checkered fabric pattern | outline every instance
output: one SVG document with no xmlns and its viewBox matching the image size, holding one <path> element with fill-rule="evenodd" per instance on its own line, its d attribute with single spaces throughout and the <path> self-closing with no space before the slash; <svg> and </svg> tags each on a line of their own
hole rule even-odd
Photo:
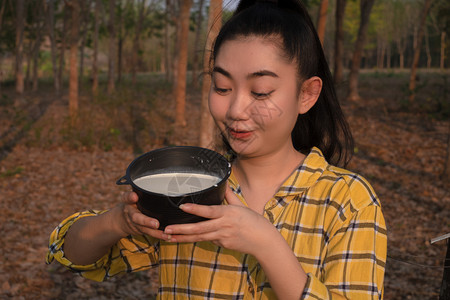
<svg viewBox="0 0 450 300">
<path fill-rule="evenodd" d="M 319 149 L 313 148 L 303 163 L 292 173 L 265 207 L 264 216 L 274 225 L 289 244 L 308 277 L 302 299 L 381 299 L 383 294 L 383 282 L 386 258 L 387 234 L 379 201 L 370 185 L 361 176 L 328 164 Z M 80 218 L 101 213 L 94 210 L 75 214 L 63 221 L 51 234 L 47 263 L 56 260 L 84 277 L 100 281 L 120 273 L 139 271 L 159 265 L 159 299 L 277 299 L 257 259 L 249 255 L 219 247 L 209 242 L 187 243 L 170 243 L 145 236 L 130 236 L 121 240 L 102 258 L 94 264 L 83 266 L 73 264 L 64 256 L 63 247 L 65 234 L 72 223 Z M 232 173 L 229 183 L 236 195 L 245 203 L 238 183 Z"/>
</svg>

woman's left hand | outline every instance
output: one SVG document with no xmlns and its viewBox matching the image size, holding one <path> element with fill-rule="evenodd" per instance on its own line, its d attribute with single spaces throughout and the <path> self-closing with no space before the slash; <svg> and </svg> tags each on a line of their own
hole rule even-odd
<svg viewBox="0 0 450 300">
<path fill-rule="evenodd" d="M 189 224 L 183 224 L 171 225 L 166 227 L 164 233 L 170 236 L 168 241 L 175 242 L 187 242 L 210 241 L 217 245 L 225 248 L 250 254 L 254 251 L 258 249 L 258 244 L 264 244 L 266 238 L 269 238 L 271 232 L 279 233 L 272 224 L 262 216 L 244 205 L 231 190 L 227 185 L 225 197 L 229 205 L 224 205 L 208 206 L 189 203 L 179 206 L 183 211 L 210 219 L 205 221 Z"/>
</svg>

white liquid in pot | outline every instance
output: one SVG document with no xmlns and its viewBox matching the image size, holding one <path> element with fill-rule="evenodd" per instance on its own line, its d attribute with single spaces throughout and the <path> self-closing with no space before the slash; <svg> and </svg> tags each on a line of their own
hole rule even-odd
<svg viewBox="0 0 450 300">
<path fill-rule="evenodd" d="M 217 184 L 221 178 L 211 175 L 192 173 L 164 173 L 162 174 L 154 174 L 141 177 L 134 180 L 134 183 L 141 188 L 145 190 L 170 196 L 178 196 L 206 189 Z"/>
</svg>

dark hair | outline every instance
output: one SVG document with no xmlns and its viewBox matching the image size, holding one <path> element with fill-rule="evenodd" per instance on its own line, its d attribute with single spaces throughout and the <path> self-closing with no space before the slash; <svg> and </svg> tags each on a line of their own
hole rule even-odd
<svg viewBox="0 0 450 300">
<path fill-rule="evenodd" d="M 323 83 L 322 91 L 316 103 L 307 113 L 299 115 L 291 136 L 295 149 L 307 155 L 314 145 L 319 148 L 330 163 L 337 165 L 341 164 L 346 165 L 349 161 L 353 152 L 353 139 L 348 125 L 341 110 L 334 87 L 331 74 L 319 39 L 307 10 L 300 1 L 292 0 L 267 1 L 249 0 L 241 0 L 231 19 L 224 24 L 215 41 L 211 58 L 213 62 L 217 56 L 223 42 L 245 36 L 281 37 L 282 41 L 281 48 L 289 61 L 297 63 L 298 67 L 298 74 L 300 82 L 314 76 L 321 78 Z"/>
</svg>

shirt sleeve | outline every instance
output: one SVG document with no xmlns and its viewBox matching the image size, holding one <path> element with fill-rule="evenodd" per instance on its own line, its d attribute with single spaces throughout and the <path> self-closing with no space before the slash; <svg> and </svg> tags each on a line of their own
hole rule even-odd
<svg viewBox="0 0 450 300">
<path fill-rule="evenodd" d="M 383 299 L 383 285 L 387 247 L 387 235 L 384 218 L 379 205 L 370 205 L 360 210 L 353 211 L 352 216 L 346 220 L 330 239 L 328 247 L 328 252 L 323 263 L 323 270 L 319 278 L 309 273 L 302 297 L 302 299 Z"/>
<path fill-rule="evenodd" d="M 105 212 L 106 211 L 86 211 L 74 214 L 64 220 L 55 228 L 51 234 L 49 242 L 49 248 L 46 259 L 46 263 L 50 264 L 54 259 L 64 266 L 86 278 L 98 281 L 103 281 L 120 273 L 127 273 L 144 270 L 158 265 L 158 258 L 159 240 L 150 237 L 145 235 L 130 236 L 121 239 L 102 257 L 93 264 L 85 265 L 78 265 L 74 264 L 65 256 L 63 248 L 66 234 L 73 223 L 82 218 L 86 217 L 95 216 Z"/>
</svg>

